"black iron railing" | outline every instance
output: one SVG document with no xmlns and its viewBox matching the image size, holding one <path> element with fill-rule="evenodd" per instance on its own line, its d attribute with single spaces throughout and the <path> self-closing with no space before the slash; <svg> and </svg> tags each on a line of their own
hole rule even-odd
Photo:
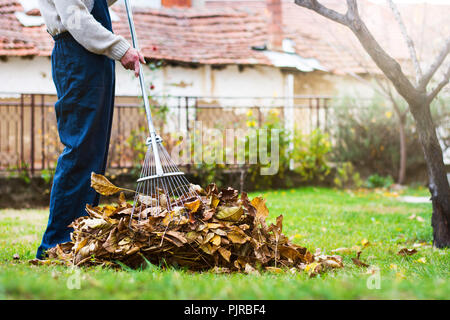
<svg viewBox="0 0 450 320">
<path fill-rule="evenodd" d="M 286 110 L 294 109 L 294 116 L 307 131 L 316 128 L 327 130 L 330 96 L 264 97 L 223 97 L 171 96 L 169 97 L 153 97 L 155 125 L 162 134 L 168 134 L 180 131 L 190 131 L 194 126 L 196 121 L 201 121 L 203 127 L 220 129 L 246 127 L 248 119 L 253 119 L 255 127 L 261 127 L 269 110 L 276 110 L 281 120 L 285 119 Z M 63 147 L 59 140 L 54 109 L 55 96 L 40 94 L 19 94 L 11 97 L 0 99 L 0 168 L 1 172 L 24 170 L 32 174 L 44 170 L 53 169 Z M 133 168 L 139 160 L 138 155 L 137 141 L 144 141 L 147 126 L 142 105 L 138 97 L 116 97 L 114 116 L 108 164 L 108 168 Z"/>
</svg>

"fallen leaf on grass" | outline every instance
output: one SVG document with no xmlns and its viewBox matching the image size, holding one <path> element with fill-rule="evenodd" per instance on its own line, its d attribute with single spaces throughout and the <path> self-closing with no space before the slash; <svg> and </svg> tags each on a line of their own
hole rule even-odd
<svg viewBox="0 0 450 320">
<path fill-rule="evenodd" d="M 360 267 L 369 267 L 369 265 L 356 258 L 351 258 L 354 264 Z"/>
<path fill-rule="evenodd" d="M 427 263 L 427 261 L 425 257 L 423 257 L 416 260 L 416 261 L 420 263 L 425 264 Z"/>
<path fill-rule="evenodd" d="M 266 267 L 265 270 L 269 272 L 279 274 L 283 274 L 284 272 L 284 270 L 280 268 L 276 267 Z"/>
<path fill-rule="evenodd" d="M 247 274 L 252 274 L 259 275 L 260 273 L 253 267 L 249 264 L 248 263 L 245 265 L 244 272 Z"/>
<path fill-rule="evenodd" d="M 369 246 L 370 244 L 370 243 L 367 239 L 363 239 L 361 242 L 361 243 L 363 247 L 364 248 Z"/>
<path fill-rule="evenodd" d="M 317 262 L 314 262 L 309 264 L 305 267 L 304 271 L 307 272 L 310 277 L 313 277 L 322 272 L 322 266 L 321 264 Z"/>
<path fill-rule="evenodd" d="M 360 267 L 368 267 L 370 266 L 359 259 L 361 254 L 361 251 L 359 251 L 356 258 L 351 258 L 354 264 Z"/>
<path fill-rule="evenodd" d="M 355 250 L 353 250 L 349 248 L 341 247 L 343 248 L 338 248 L 330 251 L 333 253 L 336 253 L 347 254 L 351 253 Z"/>
<path fill-rule="evenodd" d="M 398 255 L 407 256 L 413 255 L 417 253 L 417 250 L 416 249 L 412 249 L 404 248 L 402 249 L 397 253 Z"/>
<path fill-rule="evenodd" d="M 413 220 L 415 219 L 416 220 L 420 222 L 424 222 L 425 221 L 424 218 L 420 217 L 422 216 L 417 216 L 416 214 L 412 214 L 412 215 L 408 217 L 408 219 Z"/>
</svg>

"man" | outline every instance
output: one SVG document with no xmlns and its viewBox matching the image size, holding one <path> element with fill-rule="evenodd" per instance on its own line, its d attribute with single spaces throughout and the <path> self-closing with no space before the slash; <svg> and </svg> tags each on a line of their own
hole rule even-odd
<svg viewBox="0 0 450 320">
<path fill-rule="evenodd" d="M 58 160 L 51 193 L 49 221 L 36 255 L 38 259 L 44 258 L 46 250 L 60 243 L 70 241 L 70 233 L 72 229 L 67 227 L 72 221 L 85 214 L 85 204 L 98 205 L 99 197 L 90 186 L 90 172 L 104 173 L 106 164 L 113 114 L 115 79 L 115 60 L 120 61 L 125 68 L 134 71 L 137 77 L 139 73 L 139 61 L 144 62 L 143 56 L 128 43 L 123 37 L 113 34 L 108 7 L 117 0 L 39 0 L 40 9 L 49 33 L 53 36 L 55 43 L 51 58 L 52 64 L 52 76 L 56 87 L 58 99 L 55 106 L 59 136 L 65 147 Z"/>
</svg>

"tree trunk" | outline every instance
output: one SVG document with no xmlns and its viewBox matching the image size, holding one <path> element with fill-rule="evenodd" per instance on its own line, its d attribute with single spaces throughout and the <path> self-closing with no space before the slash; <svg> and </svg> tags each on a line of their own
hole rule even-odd
<svg viewBox="0 0 450 320">
<path fill-rule="evenodd" d="M 435 126 L 432 119 L 429 103 L 423 103 L 409 106 L 416 123 L 419 136 L 427 165 L 429 181 L 429 188 L 431 195 L 433 211 L 431 224 L 433 228 L 434 246 L 439 248 L 446 247 L 450 247 L 450 188 L 446 173 L 445 166 L 443 160 L 443 154 L 437 136 Z"/>
<path fill-rule="evenodd" d="M 400 155 L 400 160 L 398 178 L 398 184 L 401 185 L 403 184 L 405 179 L 406 173 L 406 169 L 407 149 L 406 142 L 405 127 L 406 117 L 402 116 L 403 115 L 398 115 L 399 119 L 398 120 L 399 129 Z"/>
</svg>

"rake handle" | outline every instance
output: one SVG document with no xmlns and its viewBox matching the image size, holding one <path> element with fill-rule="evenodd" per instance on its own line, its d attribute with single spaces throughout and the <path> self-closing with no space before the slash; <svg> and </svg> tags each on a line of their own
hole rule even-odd
<svg viewBox="0 0 450 320">
<path fill-rule="evenodd" d="M 139 80 L 146 113 L 152 147 L 154 153 L 155 159 L 156 172 L 158 176 L 164 175 L 163 174 L 162 166 L 156 141 L 156 132 L 153 124 L 150 106 L 148 96 L 145 85 L 145 80 L 142 66 L 139 60 Z M 132 42 L 134 48 L 139 51 L 139 47 L 135 28 L 131 6 L 129 0 L 124 0 L 128 19 L 131 34 Z"/>
</svg>

